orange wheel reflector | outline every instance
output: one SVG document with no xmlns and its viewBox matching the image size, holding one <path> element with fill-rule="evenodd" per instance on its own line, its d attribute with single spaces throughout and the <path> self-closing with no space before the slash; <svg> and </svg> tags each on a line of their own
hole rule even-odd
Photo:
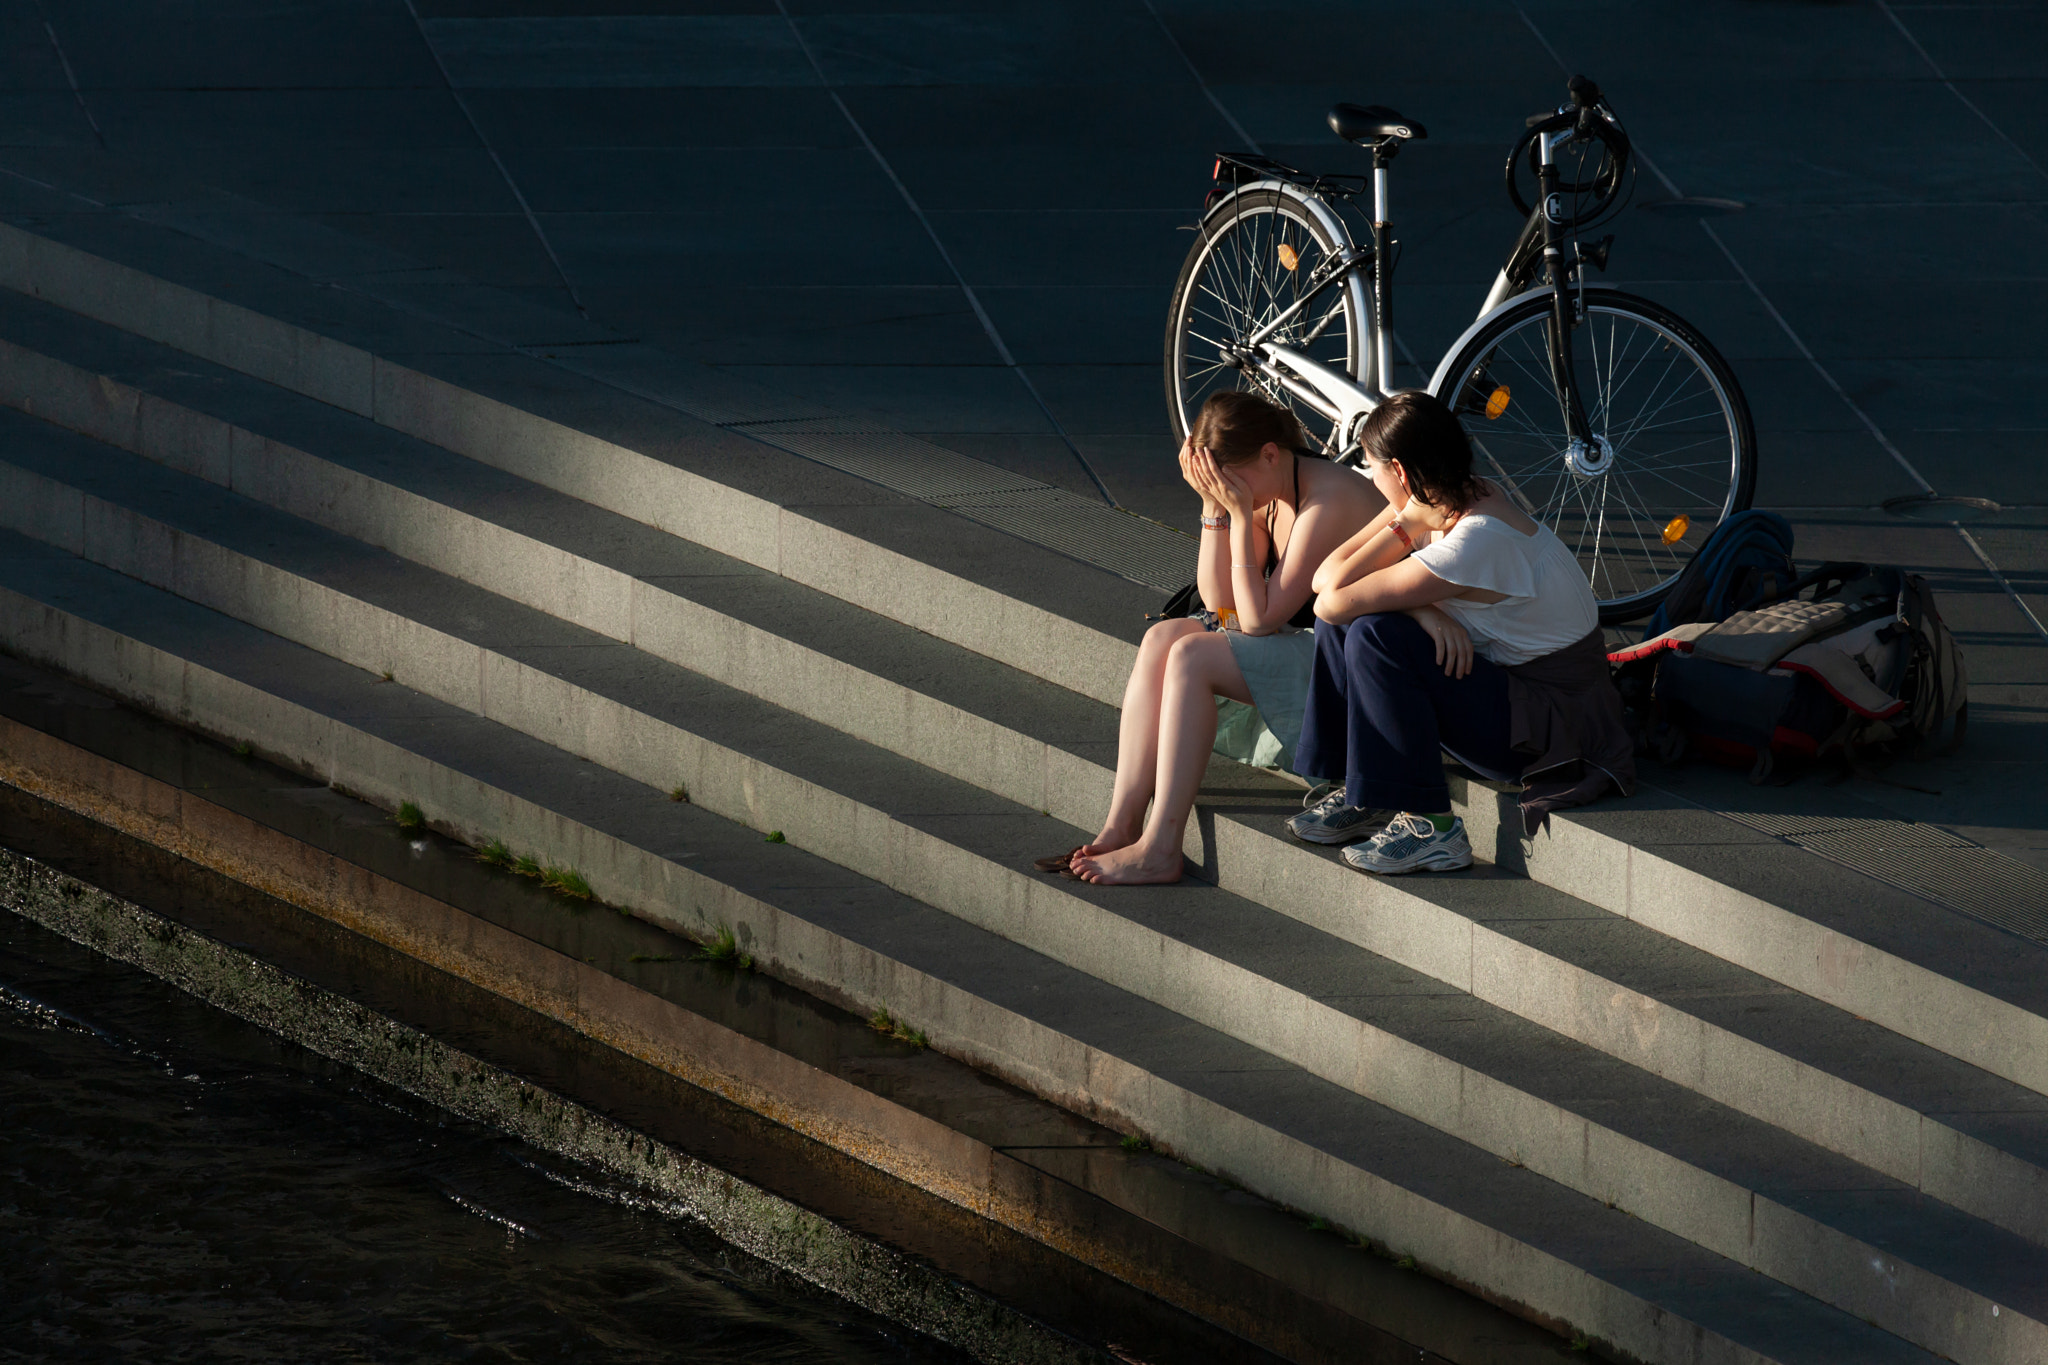
<svg viewBox="0 0 2048 1365">
<path fill-rule="evenodd" d="M 1690 522 L 1688 516 L 1681 514 L 1670 521 L 1662 532 L 1662 540 L 1667 545 L 1674 544 L 1684 537 L 1689 530 Z"/>
<path fill-rule="evenodd" d="M 1511 396 L 1509 386 L 1502 385 L 1495 388 L 1487 400 L 1484 409 L 1487 420 L 1497 420 L 1508 408 Z"/>
<path fill-rule="evenodd" d="M 1283 243 L 1278 246 L 1278 257 L 1284 268 L 1291 272 L 1297 271 L 1300 257 L 1292 245 Z"/>
</svg>

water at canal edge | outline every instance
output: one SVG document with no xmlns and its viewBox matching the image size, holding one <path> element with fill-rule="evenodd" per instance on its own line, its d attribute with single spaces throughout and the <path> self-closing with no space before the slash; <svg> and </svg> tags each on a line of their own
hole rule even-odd
<svg viewBox="0 0 2048 1365">
<path fill-rule="evenodd" d="M 634 1191 L 443 1112 L 214 1009 L 138 970 L 107 959 L 9 914 L 0 918 L 0 1360 L 277 1361 L 426 1361 L 957 1362 L 965 1357 L 852 1308 L 737 1251 Z"/>
</svg>

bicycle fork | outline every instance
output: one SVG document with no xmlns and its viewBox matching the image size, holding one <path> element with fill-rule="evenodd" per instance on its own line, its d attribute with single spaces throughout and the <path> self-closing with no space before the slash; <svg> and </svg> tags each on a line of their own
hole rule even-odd
<svg viewBox="0 0 2048 1365">
<path fill-rule="evenodd" d="M 1573 473 L 1587 478 L 1605 474 L 1614 460 L 1611 443 L 1594 432 L 1578 384 L 1571 340 L 1573 331 L 1581 322 L 1571 296 L 1572 281 L 1583 278 L 1584 263 L 1576 260 L 1566 265 L 1564 231 L 1566 208 L 1557 189 L 1558 177 L 1554 151 L 1574 135 L 1570 128 L 1538 137 L 1539 158 L 1538 179 L 1543 240 L 1543 259 L 1551 281 L 1553 296 L 1548 356 L 1552 382 L 1563 416 L 1569 443 L 1563 458 Z"/>
</svg>

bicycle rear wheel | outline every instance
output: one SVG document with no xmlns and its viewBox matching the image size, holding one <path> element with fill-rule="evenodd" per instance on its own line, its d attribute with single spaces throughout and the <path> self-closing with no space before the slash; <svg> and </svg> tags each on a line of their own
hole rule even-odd
<svg viewBox="0 0 2048 1365">
<path fill-rule="evenodd" d="M 1755 435 L 1747 404 L 1729 365 L 1694 328 L 1658 304 L 1616 290 L 1586 289 L 1583 322 L 1571 333 L 1575 369 L 1596 443 L 1574 448 L 1551 375 L 1552 299 L 1546 294 L 1512 307 L 1476 334 L 1441 370 L 1436 393 L 1452 407 L 1472 438 L 1480 471 L 1498 481 L 1529 515 L 1551 528 L 1578 557 L 1599 600 L 1602 624 L 1630 622 L 1654 610 L 1691 554 L 1726 516 L 1749 507 L 1755 480 Z"/>
<path fill-rule="evenodd" d="M 1336 455 L 1342 434 L 1331 420 L 1277 384 L 1231 363 L 1231 352 L 1307 292 L 1303 284 L 1346 245 L 1324 207 L 1300 191 L 1254 186 L 1227 197 L 1206 214 L 1174 288 L 1165 337 L 1165 393 L 1174 440 L 1182 440 L 1204 401 L 1216 390 L 1254 390 L 1294 411 L 1326 454 Z M 1272 337 L 1355 379 L 1368 367 L 1366 322 L 1369 299 L 1360 276 L 1354 273 L 1334 284 Z"/>
</svg>

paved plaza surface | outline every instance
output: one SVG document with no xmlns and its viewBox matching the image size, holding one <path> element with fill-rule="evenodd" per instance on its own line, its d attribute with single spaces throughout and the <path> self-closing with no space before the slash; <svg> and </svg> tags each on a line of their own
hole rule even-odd
<svg viewBox="0 0 2048 1365">
<path fill-rule="evenodd" d="M 1307 169 L 1359 172 L 1367 158 L 1326 132 L 1322 113 L 1337 99 L 1391 104 L 1429 128 L 1393 167 L 1402 377 L 1418 382 L 1472 316 L 1519 224 L 1501 188 L 1501 162 L 1525 115 L 1558 102 L 1568 70 L 1599 79 L 1642 153 L 1636 204 L 1618 220 L 1609 282 L 1665 302 L 1698 325 L 1735 364 L 1760 431 L 1758 503 L 1795 517 L 1802 556 L 1895 562 L 1934 575 L 1970 656 L 1974 741 L 1965 759 L 1910 779 L 1942 795 L 1865 783 L 1869 798 L 2048 866 L 2034 776 L 2048 753 L 2048 537 L 2048 356 L 2048 53 L 2042 4 L 1704 3 L 1202 3 L 1197 0 L 591 0 L 309 0 L 305 3 L 14 0 L 8 5 L 0 205 L 47 212 L 53 187 L 90 212 L 133 212 L 277 261 L 319 257 L 325 277 L 571 360 L 576 348 L 634 343 L 697 373 L 717 373 L 1185 530 L 1198 511 L 1173 465 L 1159 375 L 1164 311 L 1218 150 L 1253 147 Z M 1884 500 L 1929 489 L 1999 504 L 1961 527 L 1884 512 Z"/>
</svg>

